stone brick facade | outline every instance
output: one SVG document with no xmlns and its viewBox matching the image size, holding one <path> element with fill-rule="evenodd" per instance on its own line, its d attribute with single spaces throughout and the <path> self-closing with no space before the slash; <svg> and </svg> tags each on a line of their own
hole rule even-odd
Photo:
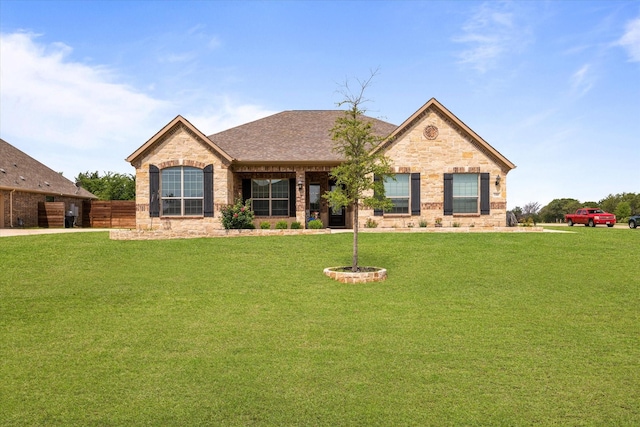
<svg viewBox="0 0 640 427">
<path fill-rule="evenodd" d="M 295 221 L 305 225 L 310 215 L 309 190 L 311 184 L 319 185 L 321 194 L 329 190 L 330 170 L 337 164 L 335 160 L 304 161 L 294 155 L 311 151 L 304 147 L 286 149 L 293 152 L 289 158 L 275 162 L 270 156 L 269 147 L 261 147 L 259 142 L 263 134 L 254 134 L 237 143 L 264 150 L 265 161 L 253 160 L 246 161 L 232 157 L 213 142 L 215 138 L 207 137 L 179 115 L 127 159 L 136 169 L 136 229 L 140 232 L 157 230 L 165 235 L 216 235 L 222 227 L 220 219 L 223 207 L 246 195 L 242 185 L 252 179 L 289 179 L 290 200 L 295 200 L 295 217 L 290 204 L 289 215 L 280 217 L 256 218 L 254 225 L 258 228 L 261 222 L 269 222 L 273 228 L 278 221 L 284 220 L 289 224 Z M 433 98 L 393 132 L 379 147 L 392 162 L 395 174 L 419 174 L 419 215 L 376 215 L 372 210 L 362 207 L 359 214 L 359 227 L 364 228 L 367 221 L 375 221 L 380 228 L 416 228 L 425 223 L 432 228 L 439 220 L 444 227 L 504 227 L 506 223 L 507 172 L 516 167 Z M 163 216 L 155 217 L 150 215 L 150 165 L 161 170 L 168 167 L 187 166 L 203 169 L 209 165 L 213 166 L 213 216 Z M 485 183 L 489 181 L 489 190 L 484 190 L 482 200 L 486 202 L 485 212 L 469 214 L 445 214 L 445 174 L 458 174 L 462 173 L 482 175 Z M 265 141 L 277 140 L 279 134 L 288 139 L 298 130 L 288 120 L 277 123 L 281 128 L 264 136 Z M 326 226 L 330 225 L 330 211 L 326 201 L 321 198 L 318 216 Z M 353 228 L 353 213 L 347 208 L 344 227 Z M 303 143 L 317 147 L 327 135 L 319 135 L 317 141 L 310 141 L 308 135 Z M 241 139 L 244 133 L 234 130 Z M 226 149 L 234 148 L 232 143 Z M 272 152 L 277 151 L 272 144 Z"/>
<path fill-rule="evenodd" d="M 420 173 L 420 215 L 394 215 L 374 216 L 373 210 L 363 209 L 360 213 L 360 226 L 364 227 L 367 220 L 377 221 L 379 227 L 418 227 L 421 221 L 426 221 L 429 226 L 433 226 L 437 219 L 441 219 L 443 226 L 501 227 L 506 225 L 506 175 L 508 171 L 501 166 L 497 158 L 458 124 L 434 107 L 426 109 L 396 140 L 386 144 L 385 153 L 393 162 L 395 173 Z M 444 173 L 490 173 L 490 215 L 470 214 L 443 215 L 444 195 Z M 496 176 L 500 176 L 499 185 L 495 185 Z M 427 127 L 431 132 L 426 132 Z"/>
<path fill-rule="evenodd" d="M 233 176 L 228 168 L 229 164 L 222 159 L 220 155 L 203 143 L 202 138 L 183 125 L 178 124 L 163 136 L 161 140 L 156 144 L 136 162 L 136 229 L 146 230 L 158 229 L 188 232 L 193 229 L 207 231 L 223 228 L 219 218 L 221 208 L 233 202 Z M 149 183 L 149 167 L 152 163 L 160 169 L 175 166 L 188 166 L 202 168 L 209 164 L 213 164 L 214 217 L 166 217 L 154 218 L 149 215 L 150 190 Z"/>
</svg>

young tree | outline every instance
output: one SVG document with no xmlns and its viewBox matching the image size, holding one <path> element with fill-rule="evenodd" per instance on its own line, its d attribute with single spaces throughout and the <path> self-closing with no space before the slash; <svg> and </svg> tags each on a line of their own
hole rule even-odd
<svg viewBox="0 0 640 427">
<path fill-rule="evenodd" d="M 334 142 L 334 151 L 341 155 L 344 160 L 340 165 L 332 169 L 330 175 L 336 182 L 335 189 L 322 195 L 328 202 L 332 209 L 351 207 L 353 212 L 353 255 L 351 268 L 353 272 L 358 272 L 358 245 L 359 211 L 360 203 L 370 208 L 379 209 L 391 208 L 392 202 L 385 197 L 384 182 L 384 177 L 393 177 L 390 161 L 381 151 L 377 152 L 372 150 L 384 139 L 373 132 L 372 123 L 365 120 L 363 104 L 368 101 L 364 98 L 364 93 L 376 73 L 372 73 L 366 81 L 358 81 L 360 88 L 356 93 L 351 91 L 346 81 L 342 94 L 345 98 L 338 103 L 339 107 L 348 106 L 343 116 L 337 119 L 334 126 L 331 130 L 331 135 Z"/>
<path fill-rule="evenodd" d="M 530 218 L 536 223 L 538 222 L 539 218 L 538 214 L 540 210 L 541 205 L 537 202 L 530 202 L 526 204 L 525 204 L 523 208 L 522 209 L 522 217 L 526 219 Z"/>
</svg>

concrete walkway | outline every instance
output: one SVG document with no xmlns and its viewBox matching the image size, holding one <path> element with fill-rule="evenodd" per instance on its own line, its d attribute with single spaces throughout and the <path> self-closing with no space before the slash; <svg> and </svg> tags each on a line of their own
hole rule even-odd
<svg viewBox="0 0 640 427">
<path fill-rule="evenodd" d="M 21 236 L 29 235 L 50 234 L 74 233 L 83 232 L 92 232 L 109 231 L 109 229 L 101 228 L 85 228 L 75 227 L 73 228 L 0 228 L 0 237 Z"/>
</svg>

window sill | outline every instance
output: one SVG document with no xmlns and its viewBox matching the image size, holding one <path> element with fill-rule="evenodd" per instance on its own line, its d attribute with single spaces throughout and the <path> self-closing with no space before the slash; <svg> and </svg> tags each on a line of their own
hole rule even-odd
<svg viewBox="0 0 640 427">
<path fill-rule="evenodd" d="M 412 216 L 409 214 L 397 214 L 385 213 L 384 212 L 383 217 L 396 218 L 409 218 Z"/>
<path fill-rule="evenodd" d="M 203 216 L 176 216 L 166 215 L 164 216 L 160 216 L 161 219 L 200 219 L 205 217 Z"/>
<path fill-rule="evenodd" d="M 469 213 L 465 214 L 461 213 L 455 213 L 454 212 L 453 217 L 479 217 L 482 216 L 478 213 Z"/>
</svg>

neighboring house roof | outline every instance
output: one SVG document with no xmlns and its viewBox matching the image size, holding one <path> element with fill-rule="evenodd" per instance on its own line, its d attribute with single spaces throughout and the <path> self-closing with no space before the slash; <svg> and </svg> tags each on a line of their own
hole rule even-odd
<svg viewBox="0 0 640 427">
<path fill-rule="evenodd" d="M 480 150 L 490 157 L 495 162 L 507 171 L 515 168 L 516 166 L 464 123 L 439 102 L 434 98 L 432 98 L 426 103 L 392 132 L 385 141 L 378 146 L 375 151 L 385 150 L 389 147 L 406 132 L 423 119 L 429 109 L 433 108 L 460 129 L 464 133 L 468 136 L 472 143 Z"/>
<path fill-rule="evenodd" d="M 97 199 L 97 197 L 88 191 L 80 187 L 76 186 L 73 182 L 34 159 L 0 138 L 0 189 L 40 193 L 60 196 L 66 196 L 89 199 Z"/>
<path fill-rule="evenodd" d="M 211 141 L 200 131 L 181 115 L 179 115 L 166 125 L 151 138 L 140 147 L 136 151 L 126 158 L 126 161 L 130 163 L 134 162 L 138 158 L 146 152 L 151 149 L 167 135 L 169 135 L 180 128 L 185 129 L 192 134 L 220 156 L 222 158 L 230 162 L 233 160 L 225 151 Z"/>
<path fill-rule="evenodd" d="M 334 145 L 330 132 L 335 125 L 336 119 L 344 115 L 345 111 L 337 110 L 299 110 L 295 111 L 286 111 L 208 136 L 211 141 L 241 163 L 275 163 L 290 162 L 313 163 L 336 163 L 344 160 L 333 151 Z M 372 122 L 373 132 L 381 137 L 389 135 L 397 126 L 371 117 L 362 116 L 363 119 Z"/>
</svg>

